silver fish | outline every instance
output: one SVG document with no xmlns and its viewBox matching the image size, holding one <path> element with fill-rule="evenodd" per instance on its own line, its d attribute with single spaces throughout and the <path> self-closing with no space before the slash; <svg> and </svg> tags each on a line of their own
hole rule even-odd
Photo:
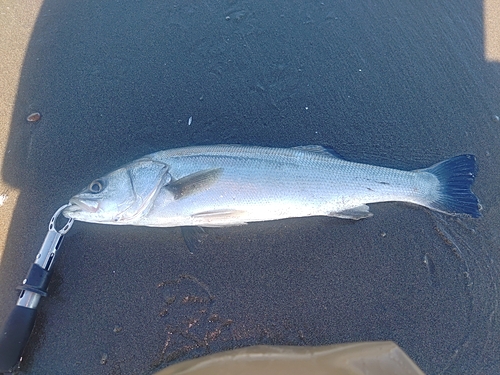
<svg viewBox="0 0 500 375">
<path fill-rule="evenodd" d="M 284 149 L 233 145 L 217 145 L 181 148 L 157 152 L 146 156 L 91 182 L 89 186 L 70 200 L 71 205 L 64 210 L 64 216 L 87 222 L 122 225 L 138 225 L 158 227 L 190 226 L 219 227 L 245 224 L 250 222 L 323 215 L 357 220 L 371 216 L 367 203 L 397 201 L 413 203 L 447 214 L 464 214 L 474 217 L 480 217 L 480 206 L 477 198 L 470 189 L 477 172 L 475 157 L 471 155 L 459 155 L 424 169 L 405 171 L 346 161 L 320 146 L 303 146 Z"/>
</svg>

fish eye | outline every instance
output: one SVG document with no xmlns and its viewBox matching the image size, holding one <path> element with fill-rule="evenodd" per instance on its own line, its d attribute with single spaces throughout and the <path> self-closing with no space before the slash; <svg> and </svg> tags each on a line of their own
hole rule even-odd
<svg viewBox="0 0 500 375">
<path fill-rule="evenodd" d="M 91 193 L 98 193 L 102 191 L 104 186 L 104 184 L 102 180 L 98 179 L 90 183 L 89 187 L 87 188 L 89 189 Z"/>
</svg>

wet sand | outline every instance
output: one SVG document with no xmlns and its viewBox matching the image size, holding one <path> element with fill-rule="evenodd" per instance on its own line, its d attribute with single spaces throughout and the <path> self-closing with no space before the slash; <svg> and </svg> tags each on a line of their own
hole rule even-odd
<svg viewBox="0 0 500 375">
<path fill-rule="evenodd" d="M 403 169 L 421 168 L 463 152 L 477 155 L 480 171 L 474 188 L 484 207 L 481 219 L 447 217 L 404 204 L 372 204 L 373 218 L 356 222 L 330 218 L 295 219 L 211 230 L 193 255 L 188 252 L 179 229 L 116 227 L 76 223 L 64 241 L 48 296 L 40 305 L 40 313 L 21 368 L 25 374 L 148 374 L 177 361 L 224 350 L 256 344 L 317 345 L 373 340 L 393 340 L 428 374 L 495 374 L 500 365 L 500 326 L 497 320 L 500 206 L 497 197 L 499 152 L 500 70 L 498 62 L 485 59 L 483 37 L 483 10 L 480 2 L 461 5 L 374 4 L 278 2 L 271 8 L 267 2 L 238 1 L 229 3 L 90 2 L 77 4 L 48 0 L 42 5 L 27 52 L 11 118 L 2 168 L 2 181 L 19 194 L 10 222 L 0 272 L 0 322 L 17 300 L 16 285 L 21 282 L 45 236 L 48 220 L 56 209 L 92 180 L 148 152 L 195 144 L 236 143 L 282 147 L 312 144 L 328 145 L 348 159 Z M 37 110 L 43 115 L 39 122 L 26 124 L 26 116 Z"/>
</svg>

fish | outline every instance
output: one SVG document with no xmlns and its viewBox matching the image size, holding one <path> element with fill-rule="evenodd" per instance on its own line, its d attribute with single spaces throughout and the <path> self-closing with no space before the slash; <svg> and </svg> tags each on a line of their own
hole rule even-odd
<svg viewBox="0 0 500 375">
<path fill-rule="evenodd" d="M 235 145 L 211 145 L 186 147 L 161 151 L 147 155 L 93 181 L 82 191 L 70 199 L 69 206 L 62 212 L 65 217 L 93 223 L 158 227 L 222 227 L 289 218 L 317 216 L 326 216 L 357 220 L 372 216 L 368 204 L 399 201 L 421 206 L 446 214 L 478 218 L 482 209 L 477 196 L 470 190 L 478 171 L 475 156 L 470 154 L 459 155 L 426 168 L 408 171 L 348 161 L 326 148 L 316 145 L 281 148 Z"/>
</svg>

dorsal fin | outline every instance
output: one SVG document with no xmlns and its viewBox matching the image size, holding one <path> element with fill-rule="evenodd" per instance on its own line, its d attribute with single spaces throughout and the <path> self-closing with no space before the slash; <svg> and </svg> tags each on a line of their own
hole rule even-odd
<svg viewBox="0 0 500 375">
<path fill-rule="evenodd" d="M 294 149 L 304 151 L 311 152 L 327 156 L 341 159 L 342 157 L 333 150 L 324 147 L 319 145 L 307 145 L 303 146 L 296 146 L 291 148 Z"/>
</svg>

